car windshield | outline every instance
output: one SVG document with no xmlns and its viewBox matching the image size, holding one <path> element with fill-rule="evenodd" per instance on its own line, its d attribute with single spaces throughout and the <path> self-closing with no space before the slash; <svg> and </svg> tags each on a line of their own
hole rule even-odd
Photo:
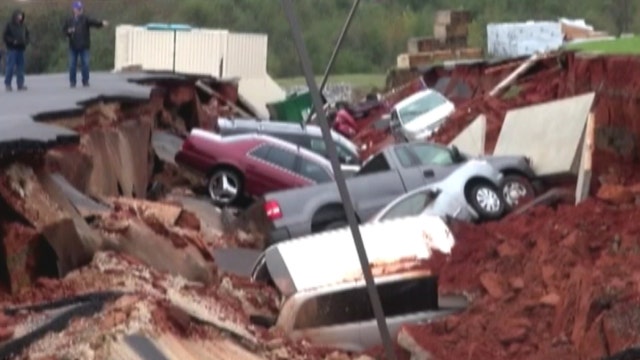
<svg viewBox="0 0 640 360">
<path fill-rule="evenodd" d="M 431 190 L 422 191 L 407 197 L 390 208 L 379 220 L 387 220 L 406 217 L 416 216 L 423 212 L 426 207 L 432 202 L 435 197 L 434 191 L 430 189 Z"/>
<path fill-rule="evenodd" d="M 404 125 L 414 120 L 421 115 L 427 113 L 448 102 L 448 100 L 441 94 L 435 91 L 426 91 L 424 94 L 414 100 L 414 101 L 407 105 L 398 109 L 398 115 L 400 120 Z"/>
<path fill-rule="evenodd" d="M 332 135 L 334 138 L 337 144 L 344 146 L 350 153 L 351 151 L 351 156 L 358 154 L 358 150 L 355 144 L 345 137 L 339 133 L 332 131 Z"/>
</svg>

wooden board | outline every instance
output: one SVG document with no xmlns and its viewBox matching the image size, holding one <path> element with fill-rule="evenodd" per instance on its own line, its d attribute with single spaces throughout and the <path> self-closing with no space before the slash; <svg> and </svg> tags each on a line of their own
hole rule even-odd
<svg viewBox="0 0 640 360">
<path fill-rule="evenodd" d="M 594 149 L 595 127 L 595 116 L 593 112 L 591 112 L 588 117 L 588 118 L 583 139 L 583 143 L 582 156 L 579 170 L 578 171 L 578 180 L 576 186 L 576 191 L 575 202 L 577 204 L 585 200 L 589 195 L 592 171 L 592 158 Z"/>
</svg>

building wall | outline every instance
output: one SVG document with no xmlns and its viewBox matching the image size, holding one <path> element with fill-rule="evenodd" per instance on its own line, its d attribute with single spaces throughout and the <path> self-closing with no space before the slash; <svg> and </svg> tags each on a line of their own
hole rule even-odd
<svg viewBox="0 0 640 360">
<path fill-rule="evenodd" d="M 173 71 L 181 73 L 222 77 L 256 77 L 267 76 L 267 60 L 268 38 L 267 34 L 237 33 L 216 29 L 193 29 L 189 31 L 151 30 L 142 27 L 127 25 L 119 25 L 116 30 L 115 70 L 119 71 L 127 67 L 140 66 L 143 70 L 158 71 Z"/>
</svg>

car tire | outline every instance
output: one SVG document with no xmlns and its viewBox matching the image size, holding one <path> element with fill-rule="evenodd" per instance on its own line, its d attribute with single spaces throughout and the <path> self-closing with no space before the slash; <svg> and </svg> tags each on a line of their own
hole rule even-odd
<svg viewBox="0 0 640 360">
<path fill-rule="evenodd" d="M 212 172 L 207 183 L 207 190 L 211 199 L 215 205 L 223 207 L 235 204 L 240 199 L 243 192 L 243 183 L 242 178 L 237 171 L 227 168 L 219 168 Z"/>
<path fill-rule="evenodd" d="M 517 208 L 522 205 L 527 203 L 535 198 L 536 192 L 532 182 L 527 177 L 519 175 L 506 175 L 503 180 L 502 189 L 502 196 L 505 201 L 508 210 L 512 210 Z"/>
<path fill-rule="evenodd" d="M 494 185 L 487 181 L 475 181 L 467 186 L 466 196 L 471 206 L 478 214 L 481 220 L 495 220 L 500 218 L 503 216 L 506 209 L 506 204 L 499 189 Z"/>
</svg>

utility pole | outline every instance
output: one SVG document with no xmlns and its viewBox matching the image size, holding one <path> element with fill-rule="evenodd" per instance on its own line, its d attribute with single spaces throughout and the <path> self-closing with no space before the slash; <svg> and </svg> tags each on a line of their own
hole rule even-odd
<svg viewBox="0 0 640 360">
<path fill-rule="evenodd" d="M 299 59 L 319 122 L 323 138 L 335 176 L 336 183 L 339 191 L 360 262 L 373 311 L 375 315 L 381 338 L 388 360 L 396 360 L 393 344 L 386 321 L 377 289 L 373 277 L 351 199 L 344 176 L 340 167 L 335 144 L 332 139 L 325 112 L 322 107 L 321 96 L 314 77 L 311 61 L 302 36 L 302 32 L 291 0 L 282 0 L 283 9 L 289 23 L 294 43 Z"/>
</svg>

